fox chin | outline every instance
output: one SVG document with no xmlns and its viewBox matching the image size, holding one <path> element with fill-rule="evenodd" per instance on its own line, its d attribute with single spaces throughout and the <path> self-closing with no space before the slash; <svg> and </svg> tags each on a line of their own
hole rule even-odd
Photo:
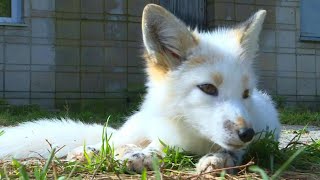
<svg viewBox="0 0 320 180">
<path fill-rule="evenodd" d="M 108 128 L 108 132 L 113 134 L 110 142 L 114 146 L 120 160 L 126 160 L 129 169 L 140 173 L 143 168 L 152 168 L 152 155 L 155 153 L 162 157 L 163 144 L 159 140 L 170 146 L 175 146 L 190 152 L 203 156 L 196 165 L 196 170 L 200 172 L 207 171 L 213 168 L 222 168 L 240 164 L 246 148 L 252 141 L 257 140 L 257 133 L 273 131 L 275 140 L 279 138 L 281 126 L 278 119 L 278 113 L 270 97 L 265 93 L 257 89 L 257 79 L 253 66 L 258 49 L 259 35 L 261 31 L 266 14 L 266 10 L 259 10 L 244 22 L 229 28 L 223 27 L 210 31 L 202 32 L 190 29 L 180 20 L 168 11 L 160 6 L 153 4 L 147 4 L 143 10 L 142 23 L 143 40 L 145 51 L 144 55 L 147 79 L 146 85 L 147 91 L 139 110 L 129 117 L 121 128 L 117 129 Z M 70 119 L 42 119 L 31 122 L 23 123 L 13 127 L 2 128 L 5 132 L 0 138 L 0 159 L 36 157 L 49 157 L 49 141 L 53 147 L 64 147 L 55 155 L 59 157 L 66 157 L 70 161 L 83 159 L 83 146 L 85 141 L 87 151 L 99 151 L 101 147 L 101 135 L 103 131 L 102 125 L 94 124 L 86 124 Z"/>
</svg>

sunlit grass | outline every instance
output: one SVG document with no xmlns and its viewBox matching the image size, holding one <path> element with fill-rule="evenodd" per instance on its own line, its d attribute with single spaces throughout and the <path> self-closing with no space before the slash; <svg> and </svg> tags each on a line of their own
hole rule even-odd
<svg viewBox="0 0 320 180">
<path fill-rule="evenodd" d="M 320 126 L 320 111 L 312 110 L 305 108 L 282 108 L 280 109 L 279 110 L 279 118 L 280 116 L 281 123 L 291 125 L 304 125 L 308 124 L 311 125 Z"/>
</svg>

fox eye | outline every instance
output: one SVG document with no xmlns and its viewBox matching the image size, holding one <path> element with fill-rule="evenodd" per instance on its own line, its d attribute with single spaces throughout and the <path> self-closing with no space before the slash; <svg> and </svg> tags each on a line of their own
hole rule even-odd
<svg viewBox="0 0 320 180">
<path fill-rule="evenodd" d="M 200 84 L 202 85 L 197 85 L 198 88 L 205 93 L 209 95 L 216 96 L 218 96 L 218 90 L 214 85 L 210 84 Z"/>
<path fill-rule="evenodd" d="M 243 99 L 247 99 L 250 95 L 250 93 L 248 89 L 244 90 L 244 91 L 242 95 Z"/>
</svg>

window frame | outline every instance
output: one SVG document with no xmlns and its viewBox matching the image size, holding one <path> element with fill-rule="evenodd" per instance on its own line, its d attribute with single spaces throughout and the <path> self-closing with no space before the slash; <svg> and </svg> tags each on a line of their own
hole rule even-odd
<svg viewBox="0 0 320 180">
<path fill-rule="evenodd" d="M 11 0 L 11 17 L 0 17 L 0 23 L 17 24 L 22 23 L 22 1 L 20 0 Z"/>
</svg>

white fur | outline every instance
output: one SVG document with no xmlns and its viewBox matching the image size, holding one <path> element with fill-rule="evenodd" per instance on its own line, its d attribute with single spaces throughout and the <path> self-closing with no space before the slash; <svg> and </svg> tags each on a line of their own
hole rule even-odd
<svg viewBox="0 0 320 180">
<path fill-rule="evenodd" d="M 245 143 L 240 140 L 236 129 L 229 129 L 225 127 L 226 122 L 236 124 L 237 118 L 242 118 L 248 128 L 252 127 L 257 132 L 267 130 L 274 130 L 277 139 L 281 130 L 276 109 L 268 95 L 256 89 L 257 80 L 252 65 L 255 56 L 258 38 L 266 11 L 260 11 L 252 17 L 251 21 L 237 29 L 221 28 L 212 32 L 191 32 L 179 20 L 159 6 L 149 5 L 144 9 L 143 24 L 144 43 L 148 54 L 155 57 L 158 63 L 162 65 L 168 65 L 168 71 L 161 80 L 149 79 L 146 85 L 148 89 L 144 100 L 139 110 L 129 118 L 123 126 L 113 134 L 112 142 L 116 148 L 129 144 L 139 144 L 143 139 L 152 142 L 145 148 L 151 150 L 161 150 L 162 146 L 159 142 L 159 139 L 171 146 L 177 146 L 191 152 L 203 155 L 210 152 L 220 152 L 207 159 L 203 158 L 201 162 L 210 163 L 221 162 L 217 158 L 221 157 L 222 151 L 229 151 L 235 154 L 241 159 L 244 149 L 250 142 Z M 68 120 L 61 121 L 42 120 L 32 123 L 25 123 L 15 127 L 5 128 L 5 134 L 0 139 L 0 158 L 11 156 L 18 158 L 33 156 L 38 154 L 29 153 L 35 151 L 46 157 L 48 146 L 45 139 L 57 146 L 67 145 L 60 151 L 59 156 L 63 156 L 72 149 L 82 145 L 84 141 L 88 144 L 98 144 L 101 138 L 102 127 L 98 125 L 86 125 Z M 219 96 L 212 96 L 204 93 L 196 86 L 205 83 L 215 84 L 212 78 L 213 73 L 219 73 L 223 79 L 222 84 L 218 86 Z M 199 56 L 206 60 L 202 63 L 191 66 L 187 62 Z M 247 88 L 250 92 L 250 96 L 247 100 L 242 98 L 242 94 Z M 235 30 L 242 31 L 243 37 L 239 43 L 239 34 L 234 34 Z M 131 160 L 137 163 L 136 167 L 141 167 L 141 160 Z M 73 154 L 79 154 L 79 149 L 69 154 L 71 159 Z M 196 37 L 198 43 L 193 43 L 192 36 Z M 198 167 L 202 170 L 204 165 L 200 163 Z M 247 76 L 246 84 L 242 79 Z M 162 54 L 163 59 L 157 58 Z M 171 56 L 170 52 L 177 54 Z M 99 148 L 99 144 L 93 147 Z M 142 154 L 148 154 L 143 150 Z M 231 156 L 227 154 L 224 158 Z M 181 40 L 186 36 L 186 40 Z"/>
<path fill-rule="evenodd" d="M 30 157 L 48 157 L 50 153 L 51 148 L 49 142 L 52 146 L 52 148 L 58 149 L 63 146 L 66 146 L 57 152 L 57 157 L 61 157 L 66 155 L 70 151 L 76 147 L 84 145 L 84 143 L 99 143 L 102 135 L 103 126 L 96 124 L 84 124 L 80 122 L 69 119 L 39 119 L 38 121 L 32 122 L 23 123 L 18 126 L 14 127 L 10 127 L 0 128 L 6 132 L 0 137 L 0 158 L 4 159 L 13 157 L 18 159 Z M 109 130 L 110 133 L 114 130 Z"/>
</svg>

